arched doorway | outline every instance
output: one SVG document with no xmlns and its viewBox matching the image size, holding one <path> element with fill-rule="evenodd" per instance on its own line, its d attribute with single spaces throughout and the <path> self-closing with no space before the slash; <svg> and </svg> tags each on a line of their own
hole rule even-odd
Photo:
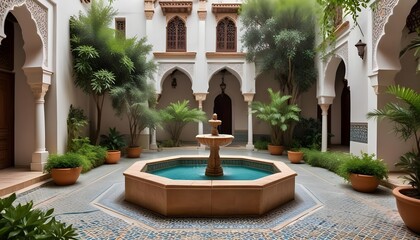
<svg viewBox="0 0 420 240">
<path fill-rule="evenodd" d="M 14 70 L 14 23 L 16 19 L 10 12 L 6 18 L 4 26 L 4 31 L 7 37 L 3 39 L 0 48 L 0 169 L 14 166 L 14 78 L 15 78 L 13 70 Z"/>
<path fill-rule="evenodd" d="M 230 97 L 225 93 L 226 85 L 224 81 L 224 78 L 226 71 L 224 68 L 222 71 L 221 69 L 222 76 L 221 81 L 222 79 L 221 85 L 220 83 L 221 93 L 215 98 L 214 103 L 213 112 L 217 114 L 218 115 L 218 119 L 222 121 L 222 124 L 218 127 L 219 133 L 224 134 L 232 134 L 232 102 Z"/>
</svg>

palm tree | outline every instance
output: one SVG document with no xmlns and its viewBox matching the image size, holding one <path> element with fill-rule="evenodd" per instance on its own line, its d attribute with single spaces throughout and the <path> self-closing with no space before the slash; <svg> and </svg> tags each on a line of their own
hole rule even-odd
<svg viewBox="0 0 420 240">
<path fill-rule="evenodd" d="M 405 142 L 413 137 L 414 137 L 416 143 L 415 150 L 407 153 L 400 157 L 400 161 L 396 165 L 409 174 L 405 179 L 409 181 L 413 188 L 416 188 L 420 197 L 420 134 L 420 95 L 412 89 L 396 85 L 398 86 L 389 86 L 386 92 L 393 95 L 398 99 L 402 100 L 405 104 L 405 106 L 395 103 L 389 103 L 381 109 L 378 109 L 368 113 L 368 118 L 387 119 L 394 123 L 393 131 L 401 137 Z"/>
<path fill-rule="evenodd" d="M 286 131 L 291 123 L 295 121 L 299 121 L 299 116 L 300 108 L 296 105 L 292 104 L 288 104 L 288 100 L 292 97 L 289 95 L 283 95 L 279 92 L 274 92 L 270 87 L 268 90 L 270 96 L 271 102 L 267 103 L 256 101 L 252 104 L 253 113 L 256 113 L 256 117 L 270 124 L 272 132 L 271 135 L 271 144 L 279 147 L 282 143 L 282 133 Z"/>
<path fill-rule="evenodd" d="M 171 139 L 174 143 L 174 146 L 180 146 L 180 136 L 183 130 L 187 123 L 194 122 L 204 121 L 206 118 L 205 112 L 199 109 L 195 108 L 189 108 L 189 100 L 185 100 L 181 102 L 172 103 L 164 109 L 161 110 L 161 114 L 162 120 L 165 124 L 164 125 L 164 129 L 171 135 Z"/>
</svg>

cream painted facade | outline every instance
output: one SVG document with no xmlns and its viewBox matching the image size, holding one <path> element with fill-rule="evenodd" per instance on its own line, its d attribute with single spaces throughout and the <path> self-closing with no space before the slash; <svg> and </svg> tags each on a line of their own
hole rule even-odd
<svg viewBox="0 0 420 240">
<path fill-rule="evenodd" d="M 251 101 L 268 101 L 267 88 L 279 89 L 278 84 L 270 73 L 259 73 L 254 63 L 245 61 L 245 51 L 241 44 L 242 25 L 238 17 L 233 12 L 243 1 L 198 0 L 190 1 L 191 5 L 185 6 L 178 12 L 157 0 L 115 0 L 112 6 L 119 11 L 116 19 L 124 19 L 126 24 L 126 37 L 146 37 L 153 48 L 150 58 L 156 62 L 158 68 L 151 80 L 155 85 L 158 101 L 157 108 L 164 108 L 171 102 L 186 99 L 190 101 L 190 106 L 203 109 L 209 118 L 213 112 L 215 99 L 221 92 L 220 86 L 223 76 L 226 87 L 225 93 L 230 97 L 232 106 L 232 134 L 249 149 L 253 149 L 254 135 L 268 135 L 270 130 L 266 123 L 260 121 L 253 117 L 249 108 Z M 95 121 L 95 112 L 90 99 L 73 85 L 72 66 L 69 42 L 69 18 L 89 8 L 90 4 L 74 0 L 9 0 L 0 2 L 0 42 L 7 37 L 4 31 L 6 17 L 10 13 L 18 20 L 14 24 L 14 88 L 13 167 L 29 167 L 36 171 L 41 171 L 49 153 L 63 153 L 66 147 L 67 131 L 66 120 L 70 104 L 83 109 L 90 119 L 92 126 Z M 303 117 L 317 117 L 317 101 L 324 109 L 331 103 L 335 104 L 335 74 L 340 59 L 344 59 L 347 71 L 345 77 L 349 82 L 352 95 L 357 94 L 352 99 L 352 122 L 366 123 L 365 113 L 368 109 L 353 108 L 369 102 L 369 110 L 374 108 L 379 95 L 374 94 L 374 89 L 371 85 L 383 72 L 374 75 L 369 67 L 373 54 L 369 45 L 365 60 L 361 61 L 355 53 L 353 43 L 360 38 L 356 29 L 345 31 L 338 40 L 337 46 L 340 50 L 331 58 L 319 63 L 320 70 L 319 83 L 308 92 L 302 95 L 300 105 Z M 187 52 L 166 52 L 166 24 L 175 14 L 185 21 L 187 32 Z M 236 52 L 216 52 L 216 28 L 218 21 L 225 17 L 232 19 L 237 26 Z M 120 119 L 116 117 L 108 99 L 102 122 L 102 133 L 106 133 L 109 127 L 115 127 L 124 134 L 128 134 L 128 125 L 125 119 Z M 141 144 L 145 148 L 155 149 L 157 142 L 168 138 L 164 130 L 159 129 L 155 132 L 144 131 Z M 369 147 L 366 143 L 351 142 L 351 151 L 356 153 L 363 149 L 370 152 L 377 152 L 376 132 L 370 125 L 375 123 L 369 123 Z M 209 132 L 209 125 L 205 122 L 188 125 L 180 139 L 184 141 L 194 141 L 197 134 Z M 340 126 L 334 123 L 331 127 L 336 139 L 332 138 L 331 143 L 341 144 L 338 138 Z M 372 23 L 367 14 L 371 14 L 370 10 L 366 10 L 363 25 L 367 29 Z M 172 88 L 172 78 L 176 78 L 177 86 Z M 354 61 L 354 66 L 347 67 L 349 61 Z M 369 37 L 370 31 L 366 30 L 364 35 Z"/>
<path fill-rule="evenodd" d="M 350 152 L 359 155 L 361 151 L 375 154 L 386 162 L 391 170 L 396 170 L 394 165 L 402 154 L 412 149 L 413 145 L 404 142 L 391 132 L 393 126 L 385 121 L 368 120 L 366 116 L 368 112 L 383 106 L 392 99 L 384 92 L 389 85 L 396 84 L 410 87 L 418 91 L 420 90 L 419 77 L 416 73 L 416 62 L 411 51 L 399 59 L 399 52 L 418 34 L 409 32 L 405 22 L 412 8 L 417 1 L 413 0 L 382 0 L 377 2 L 377 7 L 373 10 L 369 8 L 363 10 L 357 20 L 360 26 L 360 30 L 349 18 L 343 20 L 343 24 L 337 30 L 337 42 L 327 50 L 328 57 L 318 62 L 319 76 L 317 87 L 317 95 L 318 103 L 323 110 L 323 119 L 328 119 L 328 109 L 331 108 L 331 126 L 331 131 L 334 135 L 339 134 L 342 127 L 338 126 L 341 115 L 336 109 L 340 109 L 341 95 L 342 78 L 348 81 L 350 92 Z M 359 57 L 355 44 L 360 40 L 366 44 L 364 58 Z M 327 126 L 326 123 L 323 127 L 323 150 L 327 150 Z M 345 70 L 339 70 L 340 62 L 344 63 Z M 340 74 L 345 76 L 340 79 Z"/>
</svg>

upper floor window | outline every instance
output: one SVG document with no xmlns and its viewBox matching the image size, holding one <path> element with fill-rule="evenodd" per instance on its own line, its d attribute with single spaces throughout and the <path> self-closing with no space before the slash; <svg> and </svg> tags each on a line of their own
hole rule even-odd
<svg viewBox="0 0 420 240">
<path fill-rule="evenodd" d="M 171 52 L 180 51 L 178 52 L 186 51 L 186 27 L 184 21 L 182 20 L 177 16 L 176 16 L 169 21 L 167 25 L 167 51 Z"/>
<path fill-rule="evenodd" d="M 230 19 L 226 17 L 220 21 L 219 22 L 217 26 L 216 45 L 216 51 L 219 52 L 235 52 L 236 50 L 236 27 L 234 22 Z"/>
<path fill-rule="evenodd" d="M 115 28 L 117 33 L 117 37 L 120 38 L 125 38 L 126 34 L 126 22 L 124 18 L 119 18 L 115 19 Z"/>
</svg>

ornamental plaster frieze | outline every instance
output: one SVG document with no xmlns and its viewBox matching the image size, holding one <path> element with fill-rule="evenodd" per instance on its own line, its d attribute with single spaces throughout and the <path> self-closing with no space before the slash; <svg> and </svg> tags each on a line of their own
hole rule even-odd
<svg viewBox="0 0 420 240">
<path fill-rule="evenodd" d="M 344 61 L 345 66 L 348 66 L 348 42 L 345 42 L 345 43 L 338 47 L 334 52 L 335 53 L 330 54 L 328 58 L 324 58 L 323 61 L 323 65 L 322 63 L 323 68 L 324 76 L 328 73 L 326 73 L 328 65 L 331 61 L 333 57 L 340 58 Z M 346 74 L 347 76 L 347 72 L 346 70 Z"/>
<path fill-rule="evenodd" d="M 244 64 L 242 63 L 209 63 L 208 66 L 208 79 L 209 79 L 218 71 L 226 68 L 229 70 L 233 71 L 232 75 L 233 74 L 240 78 L 238 80 L 242 81 L 244 74 Z"/>
<path fill-rule="evenodd" d="M 32 19 L 34 20 L 37 27 L 37 32 L 41 37 L 43 43 L 44 53 L 44 65 L 48 65 L 48 57 L 47 59 L 48 53 L 48 10 L 44 7 L 38 2 L 34 0 L 12 0 L 10 1 L 1 1 L 0 6 L 0 26 L 2 26 L 8 12 L 16 7 L 23 6 L 25 3 L 27 8 L 31 14 Z"/>
<path fill-rule="evenodd" d="M 165 75 L 166 73 L 172 69 L 178 69 L 185 73 L 186 73 L 187 76 L 191 78 L 193 75 L 194 77 L 194 63 L 159 63 L 158 66 L 158 76 L 157 74 L 158 80 L 162 81 L 162 79 Z"/>
<path fill-rule="evenodd" d="M 374 57 L 373 58 L 373 69 L 377 68 L 377 62 L 376 55 L 378 43 L 380 39 L 385 33 L 385 26 L 388 21 L 389 17 L 392 15 L 394 7 L 398 4 L 399 0 L 382 0 L 376 2 L 377 6 L 375 8 L 373 12 L 372 35 L 372 47 L 373 51 L 372 53 Z"/>
</svg>

